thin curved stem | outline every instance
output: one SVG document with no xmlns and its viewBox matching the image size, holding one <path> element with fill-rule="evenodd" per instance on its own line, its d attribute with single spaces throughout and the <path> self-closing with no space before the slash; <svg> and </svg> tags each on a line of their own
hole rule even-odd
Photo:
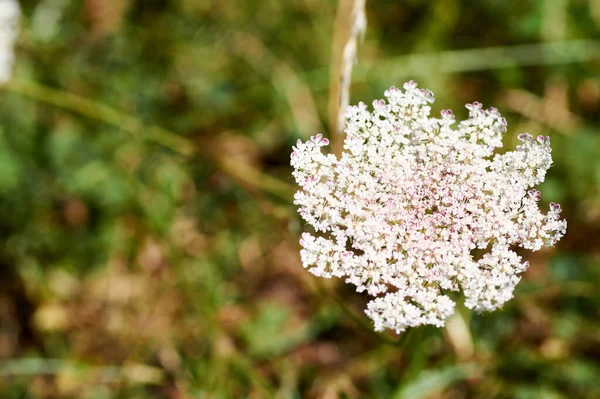
<svg viewBox="0 0 600 399">
<path fill-rule="evenodd" d="M 398 339 L 394 340 L 374 331 L 372 325 L 364 320 L 364 319 L 349 308 L 339 297 L 335 292 L 324 287 L 322 283 L 317 278 L 316 283 L 318 289 L 323 296 L 333 298 L 334 300 L 345 314 L 351 318 L 361 329 L 381 342 L 388 345 L 397 346 L 402 346 L 410 337 L 414 329 L 412 329 L 405 333 Z"/>
</svg>

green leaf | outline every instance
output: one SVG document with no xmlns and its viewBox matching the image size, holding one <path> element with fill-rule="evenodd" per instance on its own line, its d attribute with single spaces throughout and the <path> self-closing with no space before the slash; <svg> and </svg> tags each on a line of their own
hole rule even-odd
<svg viewBox="0 0 600 399">
<path fill-rule="evenodd" d="M 441 391 L 462 380 L 479 373 L 480 367 L 476 364 L 465 364 L 453 365 L 437 369 L 425 370 L 418 375 L 415 379 L 400 387 L 393 396 L 394 399 L 414 399 L 425 398 L 429 395 Z"/>
</svg>

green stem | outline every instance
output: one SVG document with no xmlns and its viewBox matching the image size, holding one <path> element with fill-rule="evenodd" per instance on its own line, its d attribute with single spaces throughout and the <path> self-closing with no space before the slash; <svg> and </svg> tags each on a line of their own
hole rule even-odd
<svg viewBox="0 0 600 399">
<path fill-rule="evenodd" d="M 405 342 L 407 342 L 411 335 L 414 329 L 412 329 L 405 333 L 398 339 L 394 340 L 387 337 L 374 331 L 373 326 L 353 311 L 331 290 L 326 289 L 320 281 L 316 280 L 317 287 L 321 294 L 326 297 L 332 297 L 344 313 L 350 317 L 361 329 L 378 340 L 385 344 L 395 346 L 403 346 Z"/>
</svg>

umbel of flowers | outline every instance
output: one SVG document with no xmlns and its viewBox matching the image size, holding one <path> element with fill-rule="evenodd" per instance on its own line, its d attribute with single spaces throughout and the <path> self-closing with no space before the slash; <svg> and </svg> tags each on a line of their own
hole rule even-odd
<svg viewBox="0 0 600 399">
<path fill-rule="evenodd" d="M 375 100 L 371 112 L 363 103 L 347 108 L 344 151 L 340 159 L 321 150 L 330 143 L 319 134 L 304 142 L 298 141 L 291 155 L 294 177 L 300 188 L 294 197 L 301 216 L 315 231 L 303 233 L 300 243 L 302 264 L 314 275 L 326 278 L 341 277 L 372 297 L 365 312 L 374 322 L 375 330 L 393 329 L 397 334 L 410 327 L 426 324 L 442 327 L 455 308 L 455 302 L 446 294 L 451 291 L 462 291 L 466 307 L 480 311 L 492 311 L 513 297 L 513 291 L 528 266 L 514 250 L 519 247 L 534 251 L 554 244 L 566 233 L 566 221 L 560 218 L 560 205 L 552 203 L 545 215 L 539 208 L 540 193 L 532 188 L 543 181 L 552 161 L 549 137 L 519 134 L 520 145 L 505 154 L 494 154 L 494 150 L 502 146 L 502 136 L 506 129 L 506 122 L 495 108 L 483 109 L 480 103 L 467 104 L 470 116 L 455 127 L 453 111 L 442 111 L 439 118 L 430 117 L 430 105 L 435 99 L 430 91 L 417 88 L 413 81 L 404 84 L 404 91 L 393 87 L 384 93 L 387 100 Z"/>
</svg>

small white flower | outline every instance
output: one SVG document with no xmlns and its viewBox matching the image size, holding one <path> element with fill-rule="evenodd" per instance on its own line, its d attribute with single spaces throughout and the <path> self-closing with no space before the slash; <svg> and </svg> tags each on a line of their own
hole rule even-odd
<svg viewBox="0 0 600 399">
<path fill-rule="evenodd" d="M 20 17 L 20 9 L 17 0 L 0 0 L 0 83 L 8 81 L 12 75 L 12 69 L 14 61 L 14 44 L 18 34 L 18 29 Z"/>
<path fill-rule="evenodd" d="M 494 310 L 510 299 L 522 273 L 528 266 L 513 249 L 518 246 L 534 251 L 554 244 L 566 233 L 566 221 L 559 218 L 560 206 L 552 203 L 548 214 L 541 214 L 538 205 L 540 194 L 531 188 L 542 182 L 552 162 L 549 138 L 541 136 L 536 139 L 527 134 L 518 135 L 522 143 L 513 151 L 494 156 L 494 150 L 502 146 L 502 135 L 506 130 L 506 122 L 495 108 L 484 109 L 480 103 L 468 104 L 469 118 L 454 128 L 455 118 L 451 110 L 442 111 L 441 118 L 430 118 L 430 105 L 435 100 L 431 91 L 419 89 L 411 80 L 402 90 L 392 87 L 384 93 L 388 101 L 374 100 L 372 113 L 363 103 L 347 108 L 344 152 L 340 159 L 320 151 L 330 143 L 319 134 L 304 143 L 299 140 L 291 155 L 294 177 L 300 188 L 295 197 L 301 216 L 316 232 L 302 234 L 301 262 L 315 275 L 327 278 L 342 277 L 375 298 L 368 303 L 366 313 L 373 320 L 376 330 L 392 329 L 399 333 L 410 327 L 426 324 L 441 326 L 454 311 L 455 303 L 442 291 L 463 291 L 467 307 L 480 311 Z M 475 257 L 476 250 L 484 250 L 483 256 Z"/>
</svg>

